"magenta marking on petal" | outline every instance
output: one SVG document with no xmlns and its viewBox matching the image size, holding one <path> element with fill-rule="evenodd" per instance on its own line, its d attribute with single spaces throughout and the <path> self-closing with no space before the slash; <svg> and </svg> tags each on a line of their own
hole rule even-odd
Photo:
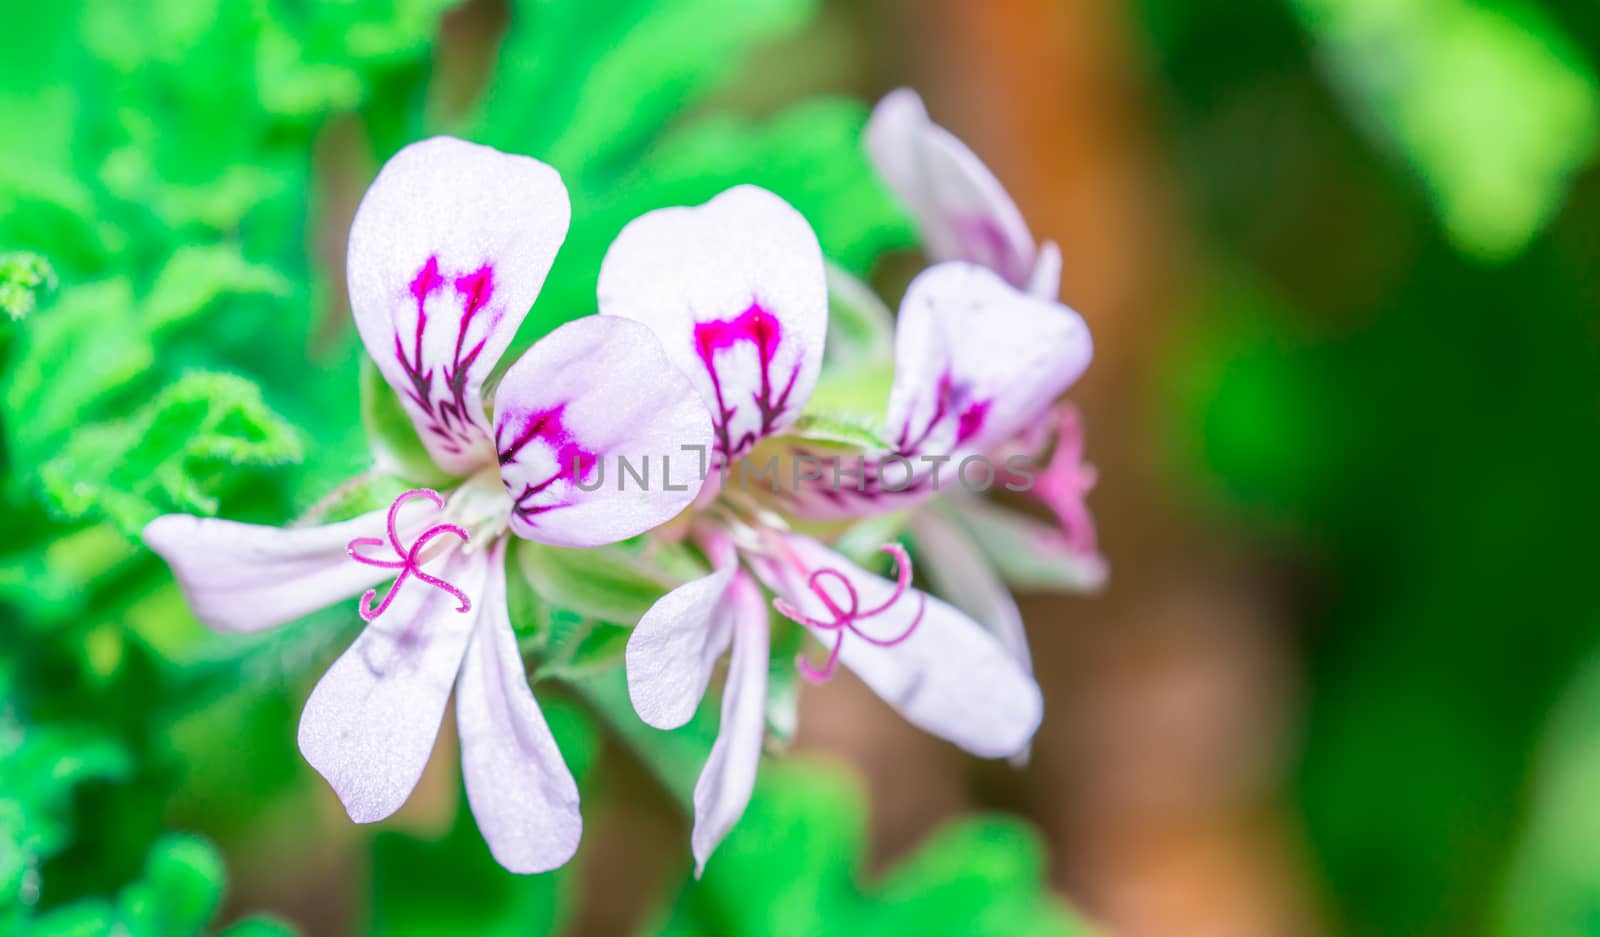
<svg viewBox="0 0 1600 937">
<path fill-rule="evenodd" d="M 521 417 L 521 426 L 508 444 L 502 438 L 509 424 L 503 421 L 496 429 L 496 446 L 498 458 L 502 466 L 514 464 L 526 445 L 536 439 L 546 444 L 554 453 L 556 471 L 538 482 L 524 483 L 522 490 L 514 494 L 513 511 L 526 520 L 566 505 L 570 502 L 531 504 L 531 500 L 560 481 L 578 482 L 588 478 L 599 462 L 600 455 L 582 445 L 563 419 L 566 402 L 532 412 Z"/>
<path fill-rule="evenodd" d="M 995 219 L 988 214 L 960 216 L 953 219 L 962 258 L 988 268 L 1015 286 L 1021 287 L 1026 284 L 1028 270 L 1018 269 L 1019 259 L 1012 250 L 1009 238 Z"/>
<path fill-rule="evenodd" d="M 419 305 L 419 311 L 426 298 L 440 288 L 444 281 L 439 271 L 438 256 L 430 256 L 415 276 L 409 286 L 410 293 Z M 419 333 L 422 328 L 419 324 Z"/>
<path fill-rule="evenodd" d="M 408 383 L 403 393 L 420 409 L 427 430 L 447 452 L 460 453 L 477 440 L 475 421 L 467 398 L 472 367 L 485 347 L 485 337 L 469 343 L 469 332 L 477 315 L 487 308 L 494 295 L 494 267 L 486 262 L 473 271 L 448 279 L 462 303 L 452 358 L 448 361 L 425 361 L 424 338 L 428 325 L 427 301 L 444 290 L 447 281 L 436 255 L 431 255 L 409 283 L 409 292 L 415 303 L 416 324 L 407 349 L 407 337 L 395 333 L 395 354 Z M 495 322 L 492 318 L 488 326 L 475 332 L 487 337 Z M 436 373 L 442 378 L 443 393 L 436 391 L 434 381 Z"/>
<path fill-rule="evenodd" d="M 934 408 L 920 431 L 913 435 L 910 418 L 903 424 L 897 439 L 897 454 L 907 457 L 917 454 L 933 434 L 955 413 L 955 443 L 959 445 L 968 441 L 980 432 L 987 418 L 993 401 L 975 399 L 970 387 L 956 381 L 951 371 L 947 369 L 941 375 L 935 387 Z"/>
<path fill-rule="evenodd" d="M 992 401 L 983 400 L 972 403 L 962 411 L 958 419 L 956 439 L 957 444 L 965 443 L 981 430 L 988 414 Z"/>
<path fill-rule="evenodd" d="M 813 629 L 836 632 L 829 655 L 821 668 L 815 667 L 802 654 L 796 657 L 797 670 L 808 680 L 815 683 L 826 682 L 834 674 L 847 631 L 875 646 L 891 647 L 906 641 L 919 625 L 926 608 L 926 597 L 917 592 L 918 609 L 910 624 L 898 635 L 885 638 L 872 635 L 862 630 L 857 623 L 883 614 L 898 603 L 910 589 L 912 566 L 906 551 L 899 544 L 889 543 L 882 547 L 896 562 L 896 587 L 890 597 L 874 608 L 861 610 L 859 593 L 847 576 L 837 568 L 825 567 L 812 571 L 807 581 L 808 588 L 827 610 L 832 620 L 825 620 L 805 615 L 795 606 L 782 598 L 773 599 L 774 608 L 782 615 Z M 846 599 L 842 604 L 822 586 L 825 579 L 835 582 L 843 588 Z"/>
<path fill-rule="evenodd" d="M 454 287 L 465 301 L 464 312 L 464 321 L 486 306 L 494 292 L 494 274 L 492 265 L 485 263 L 478 270 L 455 278 Z"/>
<path fill-rule="evenodd" d="M 777 352 L 782 343 L 782 328 L 779 320 L 757 302 L 753 302 L 748 308 L 733 319 L 696 322 L 694 329 L 695 349 L 712 381 L 718 411 L 714 419 L 718 450 L 727 461 L 773 431 L 777 421 L 787 409 L 788 401 L 799 374 L 801 363 L 797 360 L 780 391 L 776 390 L 772 370 Z M 751 401 L 758 408 L 760 422 L 758 430 L 745 432 L 736 442 L 731 437 L 728 423 L 737 411 L 738 401 L 731 405 L 727 402 L 716 362 L 716 354 L 747 342 L 756 350 L 761 382 L 759 390 L 752 394 Z"/>
<path fill-rule="evenodd" d="M 397 528 L 397 515 L 401 506 L 418 498 L 429 500 L 438 510 L 445 506 L 444 498 L 433 489 L 412 489 L 400 494 L 390 506 L 387 517 L 388 546 L 392 547 L 397 559 L 388 560 L 366 555 L 361 552 L 362 547 L 381 547 L 386 544 L 381 538 L 363 537 L 352 539 L 347 545 L 347 554 L 354 560 L 365 565 L 388 569 L 398 569 L 399 573 L 380 603 L 374 608 L 372 604 L 376 596 L 376 589 L 367 590 L 358 605 L 358 612 L 365 621 L 373 621 L 387 610 L 409 576 L 451 594 L 459 601 L 457 612 L 465 613 L 471 609 L 471 602 L 466 594 L 447 581 L 423 572 L 420 567 L 423 552 L 430 542 L 443 534 L 455 535 L 465 544 L 469 538 L 465 529 L 453 524 L 435 524 L 418 535 L 409 548 L 402 543 Z"/>
</svg>

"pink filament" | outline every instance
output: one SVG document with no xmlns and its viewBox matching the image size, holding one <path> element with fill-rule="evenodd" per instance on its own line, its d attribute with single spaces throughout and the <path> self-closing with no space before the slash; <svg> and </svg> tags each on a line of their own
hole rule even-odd
<svg viewBox="0 0 1600 937">
<path fill-rule="evenodd" d="M 867 633 L 857 626 L 858 622 L 881 615 L 901 600 L 910 587 L 913 567 L 902 545 L 890 543 L 881 548 L 896 561 L 896 586 L 892 595 L 878 606 L 864 611 L 860 609 L 860 597 L 855 587 L 844 573 L 834 568 L 823 568 L 813 571 L 808 579 L 808 586 L 832 617 L 832 621 L 824 621 L 804 614 L 794 605 L 781 598 L 774 599 L 774 606 L 779 613 L 801 624 L 812 628 L 837 633 L 829 654 L 821 669 L 814 666 L 802 655 L 797 656 L 796 665 L 803 677 L 814 683 L 824 683 L 834 675 L 847 630 L 876 647 L 891 647 L 907 640 L 919 625 L 926 608 L 926 597 L 918 593 L 918 609 L 911 623 L 899 634 L 890 638 L 877 637 Z M 830 578 L 842 585 L 848 598 L 847 607 L 842 608 L 821 585 L 823 578 Z"/>
<path fill-rule="evenodd" d="M 358 548 L 371 546 L 384 547 L 385 541 L 375 537 L 358 537 L 347 543 L 347 553 L 351 559 L 368 566 L 399 570 L 398 575 L 376 608 L 371 607 L 377 591 L 370 588 L 362 597 L 357 609 L 364 620 L 370 622 L 386 611 L 408 577 L 413 577 L 453 596 L 459 601 L 458 612 L 464 613 L 470 610 L 471 602 L 467 595 L 450 583 L 422 571 L 420 566 L 423 550 L 437 536 L 447 533 L 456 536 L 464 543 L 469 539 L 464 528 L 451 524 L 437 524 L 425 530 L 407 547 L 402 543 L 397 530 L 397 515 L 401 505 L 418 498 L 426 498 L 438 509 L 443 509 L 446 500 L 437 492 L 430 489 L 412 489 L 400 494 L 390 506 L 387 517 L 388 543 L 398 559 L 389 560 L 363 555 Z"/>
</svg>

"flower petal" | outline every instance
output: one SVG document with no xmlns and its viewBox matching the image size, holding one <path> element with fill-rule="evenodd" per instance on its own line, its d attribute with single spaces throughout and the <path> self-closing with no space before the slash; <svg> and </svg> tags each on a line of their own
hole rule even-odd
<svg viewBox="0 0 1600 937">
<path fill-rule="evenodd" d="M 1083 373 L 1092 355 L 1092 343 L 1085 322 L 1065 305 L 1023 294 L 983 267 L 953 261 L 927 269 L 912 282 L 902 303 L 896 336 L 895 371 L 884 425 L 889 451 L 837 458 L 804 450 L 805 457 L 824 466 L 812 473 L 811 484 L 794 484 L 778 494 L 788 512 L 811 518 L 838 518 L 903 509 L 935 493 L 961 485 L 980 488 L 998 485 L 1009 466 L 997 449 L 1046 420 L 1051 403 Z"/>
<path fill-rule="evenodd" d="M 921 99 L 913 90 L 901 88 L 884 97 L 876 107 L 866 129 L 866 146 L 882 178 L 908 207 L 930 255 L 935 261 L 964 260 L 986 266 L 1015 286 L 1024 287 L 1035 264 L 1035 243 L 1017 206 L 992 173 L 962 141 L 931 120 Z"/>
<path fill-rule="evenodd" d="M 414 579 L 406 583 L 389 608 L 367 626 L 352 646 L 329 668 L 308 699 L 299 726 L 299 746 L 305 758 L 334 787 L 353 822 L 364 823 L 385 819 L 401 806 L 415 786 L 433 746 L 445 706 L 481 606 L 458 613 L 456 597 Z M 489 565 L 487 553 L 452 553 L 423 567 L 426 572 L 453 583 L 480 606 Z"/>
<path fill-rule="evenodd" d="M 350 232 L 348 263 L 349 294 L 357 327 L 370 355 L 416 424 L 422 440 L 441 468 L 461 476 L 493 459 L 480 389 L 539 293 L 569 226 L 570 207 L 565 187 L 554 169 L 536 160 L 443 136 L 404 147 L 385 165 L 361 202 Z"/>
<path fill-rule="evenodd" d="M 985 452 L 1041 419 L 1053 401 L 1083 373 L 1093 354 L 1088 327 L 1076 313 L 1061 304 L 1032 297 L 1013 288 L 985 268 L 962 263 L 946 263 L 927 269 L 912 282 L 902 303 L 896 340 L 896 372 L 886 419 L 889 437 L 901 454 Z"/>
<path fill-rule="evenodd" d="M 733 633 L 736 595 L 728 590 L 738 569 L 731 542 L 722 536 L 713 542 L 712 559 L 716 569 L 710 574 L 678 587 L 657 601 L 640 620 L 630 636 L 626 650 L 626 669 L 630 698 L 639 717 L 654 728 L 668 730 L 682 726 L 692 717 L 706 690 L 717 661 L 726 650 Z"/>
<path fill-rule="evenodd" d="M 697 877 L 703 872 L 707 859 L 742 815 L 752 794 L 765 735 L 765 717 L 769 648 L 768 618 L 760 590 L 747 574 L 739 573 L 728 593 L 733 606 L 733 649 L 722 701 L 721 724 L 714 744 L 694 791 L 695 819 L 691 839 Z"/>
<path fill-rule="evenodd" d="M 1045 241 L 1040 247 L 1035 264 L 1026 285 L 1026 289 L 1029 294 L 1039 299 L 1054 300 L 1059 298 L 1062 267 L 1062 257 L 1059 247 L 1052 241 Z"/>
<path fill-rule="evenodd" d="M 992 632 L 1025 672 L 1032 674 L 1031 655 L 1022 616 L 1015 600 L 994 569 L 965 532 L 934 506 L 913 513 L 909 526 L 918 549 L 919 569 L 939 593 Z"/>
<path fill-rule="evenodd" d="M 354 538 L 381 535 L 385 528 L 385 511 L 378 511 L 337 524 L 307 528 L 284 528 L 175 514 L 158 517 L 143 529 L 144 543 L 169 563 L 195 616 L 210 627 L 225 632 L 251 632 L 280 625 L 354 595 L 395 573 L 351 561 L 346 546 Z"/>
<path fill-rule="evenodd" d="M 563 325 L 539 341 L 509 369 L 496 391 L 495 442 L 504 484 L 512 496 L 511 529 L 524 538 L 556 546 L 595 547 L 635 536 L 668 521 L 692 503 L 704 481 L 703 467 L 712 440 L 709 415 L 686 377 L 671 366 L 655 334 L 644 325 L 616 317 L 589 316 Z"/>
<path fill-rule="evenodd" d="M 1105 586 L 1109 574 L 1108 562 L 1099 553 L 1078 551 L 1059 528 L 1016 511 L 1001 507 L 978 497 L 949 493 L 944 500 L 951 517 L 962 526 L 1010 587 L 1021 590 L 1072 593 L 1096 592 Z"/>
<path fill-rule="evenodd" d="M 793 424 L 814 388 L 822 362 L 827 321 L 827 290 L 820 248 L 814 232 L 798 212 L 772 193 L 749 185 L 729 189 L 702 206 L 663 209 L 646 214 L 627 225 L 609 249 L 600 271 L 598 293 L 601 313 L 643 321 L 658 333 L 672 362 L 692 380 L 713 413 L 717 452 L 730 461 L 764 438 Z"/>
<path fill-rule="evenodd" d="M 469 803 L 481 832 L 498 862 L 512 872 L 527 874 L 547 871 L 565 864 L 577 851 L 582 831 L 578 789 L 530 689 L 507 610 L 503 545 L 493 548 L 488 577 L 481 595 L 481 612 L 462 666 L 456 697 L 464 779 Z"/>
<path fill-rule="evenodd" d="M 912 595 L 926 602 L 919 621 L 904 640 L 889 646 L 878 646 L 847 633 L 838 659 L 910 722 L 981 757 L 1006 757 L 1024 750 L 1039 725 L 1043 710 L 1038 686 L 991 633 L 956 609 L 938 599 L 912 590 L 865 626 L 882 635 L 900 635 L 909 629 L 921 603 L 910 601 Z M 783 559 L 765 559 L 752 564 L 767 586 L 805 614 L 826 620 L 833 616 L 806 584 L 811 573 L 820 569 L 835 569 L 853 585 L 863 607 L 874 608 L 886 603 L 895 592 L 895 584 L 867 572 L 813 539 L 796 535 L 774 535 Z M 819 640 L 832 644 L 837 632 L 812 631 Z"/>
</svg>

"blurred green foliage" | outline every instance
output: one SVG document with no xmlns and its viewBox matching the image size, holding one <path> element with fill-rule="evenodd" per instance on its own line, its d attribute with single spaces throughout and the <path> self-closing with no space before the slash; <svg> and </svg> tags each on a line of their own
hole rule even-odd
<svg viewBox="0 0 1600 937">
<path fill-rule="evenodd" d="M 1589 8 L 1497 4 L 1248 2 L 1206 6 L 1146 2 L 1178 168 L 1200 219 L 1204 266 L 1163 366 L 1174 473 L 1223 521 L 1300 571 L 1301 586 L 1286 612 L 1305 663 L 1307 723 L 1299 740 L 1296 792 L 1336 933 L 1432 935 L 1591 933 L 1578 915 L 1600 890 L 1594 847 L 1539 831 L 1565 822 L 1543 805 L 1526 835 L 1520 829 L 1535 782 L 1529 757 L 1564 686 L 1600 641 L 1600 601 L 1592 570 L 1600 504 L 1589 492 L 1600 471 L 1600 271 L 1593 234 L 1600 203 L 1593 163 L 1593 64 L 1600 55 L 1600 22 Z M 1594 707 L 1574 706 L 1568 718 L 1599 725 Z M 1510 873 L 1515 911 L 1499 909 Z M 1563 905 L 1548 905 L 1545 886 L 1564 890 Z M 1520 837 L 1540 856 L 1514 859 Z M 1509 82 L 1482 94 L 1481 81 Z"/>
<path fill-rule="evenodd" d="M 1036 834 L 1007 819 L 974 819 L 940 829 L 913 855 L 866 887 L 860 867 L 864 850 L 865 809 L 862 796 L 846 777 L 802 762 L 766 772 L 750 809 L 708 865 L 701 885 L 685 889 L 661 933 L 662 937 L 785 937 L 826 933 L 896 935 L 904 937 L 1088 937 L 1089 932 L 1067 914 L 1044 889 L 1044 855 Z"/>
<path fill-rule="evenodd" d="M 1413 163 L 1452 241 L 1467 252 L 1490 259 L 1504 259 L 1518 253 L 1560 207 L 1572 176 L 1588 162 L 1600 137 L 1600 89 L 1587 58 L 1539 6 L 1519 0 L 1295 0 L 1293 5 L 1358 120 Z"/>
</svg>

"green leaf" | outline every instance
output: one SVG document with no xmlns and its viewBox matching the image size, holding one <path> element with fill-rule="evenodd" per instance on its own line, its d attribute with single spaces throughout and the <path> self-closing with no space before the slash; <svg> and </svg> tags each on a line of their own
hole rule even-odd
<svg viewBox="0 0 1600 937">
<path fill-rule="evenodd" d="M 17 356 L 4 389 L 5 425 L 9 446 L 17 463 L 26 467 L 40 464 L 51 454 L 59 437 L 76 426 L 86 412 L 146 372 L 154 363 L 154 351 L 133 313 L 132 287 L 126 280 L 114 279 L 62 289 L 50 315 L 41 317 L 22 333 Z"/>
<path fill-rule="evenodd" d="M 829 315 L 823 366 L 825 370 L 840 371 L 882 367 L 886 362 L 892 366 L 894 348 L 895 316 L 869 284 L 837 265 L 829 264 L 827 268 L 829 305 Z"/>
<path fill-rule="evenodd" d="M 1505 260 L 1519 253 L 1557 209 L 1574 175 L 1585 165 L 1600 139 L 1600 97 L 1592 69 L 1554 21 L 1537 6 L 1517 0 L 1294 0 L 1292 5 L 1324 51 L 1335 78 L 1367 128 L 1398 149 L 1420 175 L 1452 240 L 1464 251 L 1488 260 Z"/>
<path fill-rule="evenodd" d="M 224 296 L 259 294 L 283 297 L 289 294 L 290 286 L 285 277 L 273 268 L 246 260 L 237 244 L 218 243 L 207 245 L 186 245 L 178 249 L 167 261 L 142 302 L 142 313 L 146 327 L 154 333 L 191 320 Z"/>
<path fill-rule="evenodd" d="M 790 108 L 761 123 L 725 116 L 699 120 L 664 135 L 634 164 L 613 176 L 568 180 L 573 202 L 573 228 L 522 332 L 521 343 L 595 307 L 595 282 L 603 256 L 624 225 L 645 212 L 667 206 L 701 204 L 732 185 L 753 184 L 767 188 L 791 203 L 815 228 L 826 257 L 850 271 L 866 271 L 883 251 L 914 242 L 907 219 L 887 194 L 867 160 L 860 139 L 868 112 L 857 102 L 822 99 Z"/>
<path fill-rule="evenodd" d="M 67 846 L 73 833 L 70 817 L 73 794 L 81 784 L 124 779 L 133 767 L 125 750 L 105 735 L 86 727 L 66 725 L 36 725 L 26 728 L 13 724 L 0 708 L 0 912 L 26 892 L 37 890 L 38 865 Z"/>
<path fill-rule="evenodd" d="M 754 44 L 796 28 L 812 16 L 815 0 L 670 0 L 664 3 L 629 0 L 609 5 L 605 16 L 598 16 L 584 3 L 517 2 L 474 137 L 514 151 L 541 153 L 572 182 L 581 175 L 605 170 L 621 155 L 635 151 L 673 117 L 729 77 Z"/>
<path fill-rule="evenodd" d="M 857 452 L 886 450 L 891 447 L 882 439 L 875 423 L 824 412 L 809 411 L 802 415 L 783 435 L 815 444 L 821 448 Z"/>
<path fill-rule="evenodd" d="M 682 550 L 665 544 L 652 544 L 648 553 L 627 544 L 589 549 L 561 548 L 520 540 L 515 551 L 516 567 L 543 601 L 584 617 L 631 627 L 665 593 L 685 581 L 668 570 L 674 567 L 682 569 Z"/>
<path fill-rule="evenodd" d="M 685 811 L 692 811 L 693 792 L 716 737 L 719 706 L 712 693 L 708 693 L 688 723 L 672 731 L 658 731 L 639 719 L 633 707 L 624 670 L 615 668 L 561 676 L 561 682 L 574 690 L 604 722 L 645 764 Z"/>
<path fill-rule="evenodd" d="M 268 917 L 252 917 L 237 922 L 219 933 L 217 937 L 296 937 L 295 929 L 282 922 Z"/>
<path fill-rule="evenodd" d="M 166 389 L 130 419 L 80 429 L 60 454 L 40 469 L 41 488 L 52 508 L 68 519 L 106 516 L 132 534 L 157 515 L 174 509 L 211 515 L 218 506 L 217 492 L 232 474 L 247 466 L 275 466 L 300 459 L 302 448 L 296 432 L 266 407 L 255 384 L 231 375 L 192 371 Z"/>
<path fill-rule="evenodd" d="M 1525 826 L 1513 855 L 1496 933 L 1509 937 L 1537 934 L 1541 937 L 1585 937 L 1600 931 L 1600 870 L 1593 861 L 1594 842 L 1600 841 L 1600 806 L 1592 795 L 1600 781 L 1600 703 L 1600 668 L 1591 660 L 1556 708 L 1541 748 Z"/>
<path fill-rule="evenodd" d="M 0 310 L 13 320 L 20 320 L 36 308 L 41 295 L 54 290 L 57 284 L 56 272 L 43 256 L 26 252 L 0 253 Z"/>
<path fill-rule="evenodd" d="M 765 186 L 792 203 L 815 227 L 826 257 L 847 271 L 862 273 L 883 251 L 911 245 L 915 241 L 906 216 L 889 195 L 868 160 L 861 139 L 868 111 L 858 102 L 839 99 L 819 99 L 794 106 L 761 125 L 729 117 L 703 120 L 665 137 L 638 170 L 637 181 L 668 187 L 683 186 L 674 180 L 695 180 L 718 187 L 697 201 L 702 201 L 724 186 L 741 182 Z"/>
<path fill-rule="evenodd" d="M 815 0 L 679 0 L 675 2 L 642 6 L 649 12 L 630 25 L 605 46 L 604 54 L 585 73 L 573 102 L 572 113 L 547 151 L 552 164 L 566 171 L 583 172 L 637 146 L 689 104 L 732 75 L 755 44 L 799 27 L 814 14 Z"/>
<path fill-rule="evenodd" d="M 186 834 L 168 834 L 156 842 L 149 851 L 142 877 L 123 887 L 114 903 L 92 898 L 56 909 L 31 924 L 26 933 L 33 937 L 199 937 L 219 910 L 226 884 L 226 874 L 219 852 L 203 838 Z M 293 937 L 294 931 L 282 923 L 266 918 L 249 918 L 224 930 L 223 937 Z"/>
<path fill-rule="evenodd" d="M 169 835 L 156 843 L 147 860 L 143 879 L 128 886 L 121 893 L 118 903 L 123 925 L 133 934 L 166 937 L 198 934 L 219 908 L 226 878 L 221 858 L 210 844 L 196 837 L 181 835 Z"/>
<path fill-rule="evenodd" d="M 109 937 L 116 924 L 115 912 L 106 901 L 95 899 L 89 899 L 53 911 L 46 916 L 31 923 L 24 932 L 30 937 Z"/>
<path fill-rule="evenodd" d="M 865 803 L 859 788 L 836 769 L 794 761 L 765 765 L 756 793 L 744 815 L 707 864 L 703 881 L 686 887 L 662 936 L 782 937 L 826 933 L 883 935 L 887 937 L 1088 937 L 1090 931 L 1049 894 L 1044 881 L 1044 852 L 1036 834 L 1012 820 L 976 818 L 947 826 L 875 884 L 863 887 Z"/>
<path fill-rule="evenodd" d="M 886 875 L 876 888 L 873 933 L 906 935 L 954 933 L 976 937 L 1088 937 L 1090 931 L 1045 891 L 1046 855 L 1038 834 L 1015 819 L 997 817 L 972 819 L 945 827 L 926 842 L 917 852 Z"/>
</svg>

